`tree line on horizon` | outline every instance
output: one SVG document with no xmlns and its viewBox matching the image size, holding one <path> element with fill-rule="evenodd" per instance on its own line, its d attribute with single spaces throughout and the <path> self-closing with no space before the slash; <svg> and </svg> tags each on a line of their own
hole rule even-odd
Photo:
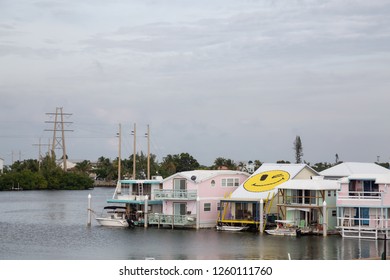
<svg viewBox="0 0 390 280">
<path fill-rule="evenodd" d="M 88 189 L 94 186 L 95 181 L 113 182 L 118 179 L 118 169 L 119 161 L 118 157 L 112 160 L 103 156 L 99 157 L 96 163 L 87 160 L 77 163 L 74 168 L 66 172 L 61 169 L 56 162 L 55 157 L 47 155 L 41 162 L 34 159 L 14 162 L 10 167 L 6 167 L 3 174 L 0 174 L 0 190 L 6 190 L 19 187 L 25 190 L 32 189 Z M 222 157 L 217 157 L 211 166 L 201 165 L 193 156 L 184 152 L 179 154 L 169 154 L 163 158 L 162 162 L 158 162 L 156 155 L 150 153 L 150 172 L 151 176 L 161 176 L 165 178 L 179 172 L 195 170 L 238 170 L 250 173 L 259 168 L 263 163 L 259 160 L 249 161 L 248 163 L 240 162 L 235 162 L 234 160 Z M 302 142 L 299 136 L 296 136 L 293 146 L 295 153 L 295 163 L 304 163 L 319 172 L 341 163 L 336 153 L 334 163 L 320 162 L 313 164 L 306 162 L 302 162 L 303 152 Z M 146 179 L 148 157 L 142 152 L 135 154 L 135 163 L 136 169 L 135 179 Z M 121 159 L 121 179 L 128 179 L 133 178 L 133 154 L 126 159 Z M 389 168 L 389 163 L 376 163 L 386 168 Z M 275 163 L 291 163 L 290 161 L 280 160 Z"/>
</svg>

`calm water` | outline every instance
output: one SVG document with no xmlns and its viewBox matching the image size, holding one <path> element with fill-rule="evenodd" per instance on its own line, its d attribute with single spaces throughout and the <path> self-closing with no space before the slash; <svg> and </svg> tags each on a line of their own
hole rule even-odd
<svg viewBox="0 0 390 280">
<path fill-rule="evenodd" d="M 176 260 L 196 259 L 200 260 L 217 259 L 226 259 L 230 260 L 243 259 L 288 259 L 289 252 L 292 259 L 311 259 L 315 260 L 348 259 L 376 257 L 380 256 L 383 251 L 384 241 L 344 239 L 339 236 L 307 236 L 298 238 L 263 235 L 256 233 L 242 233 L 218 232 L 212 229 L 190 230 L 143 228 L 128 229 L 100 227 L 94 221 L 91 227 L 86 227 L 87 217 L 87 194 L 92 193 L 92 208 L 98 212 L 106 205 L 105 200 L 111 197 L 113 189 L 96 188 L 88 191 L 38 191 L 0 192 L 0 259 L 21 260 L 25 259 L 46 260 L 52 259 L 59 260 L 131 259 L 141 260 L 148 258 Z M 390 251 L 389 243 L 386 252 Z"/>
</svg>

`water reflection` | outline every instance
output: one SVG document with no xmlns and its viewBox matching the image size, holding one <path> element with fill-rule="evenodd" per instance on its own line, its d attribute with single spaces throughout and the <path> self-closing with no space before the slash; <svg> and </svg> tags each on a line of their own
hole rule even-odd
<svg viewBox="0 0 390 280">
<path fill-rule="evenodd" d="M 87 193 L 92 192 L 92 208 L 99 210 L 105 206 L 106 199 L 111 197 L 112 189 L 96 189 L 92 191 L 46 191 L 0 192 L 0 231 L 2 235 L 0 242 L 0 259 L 138 259 L 142 260 L 146 258 L 191 260 L 234 259 L 249 259 L 288 260 L 288 253 L 294 260 L 316 260 L 349 259 L 379 257 L 383 251 L 383 241 L 348 239 L 344 239 L 339 236 L 317 236 L 287 237 L 264 235 L 256 233 L 245 233 L 219 232 L 212 229 L 204 230 L 179 230 L 151 228 L 146 229 L 142 228 L 129 229 L 100 227 L 95 224 L 90 228 L 86 227 L 87 211 Z"/>
</svg>

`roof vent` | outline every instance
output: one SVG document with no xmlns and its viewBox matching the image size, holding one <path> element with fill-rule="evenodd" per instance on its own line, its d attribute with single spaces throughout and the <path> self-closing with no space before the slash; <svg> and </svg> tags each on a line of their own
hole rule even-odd
<svg viewBox="0 0 390 280">
<path fill-rule="evenodd" d="M 192 175 L 191 178 L 192 181 L 195 181 L 197 177 L 194 175 Z"/>
</svg>

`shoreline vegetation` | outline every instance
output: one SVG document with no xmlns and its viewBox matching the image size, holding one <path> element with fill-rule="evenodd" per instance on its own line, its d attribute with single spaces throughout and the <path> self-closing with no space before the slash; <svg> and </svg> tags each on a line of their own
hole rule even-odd
<svg viewBox="0 0 390 280">
<path fill-rule="evenodd" d="M 0 174 L 0 191 L 15 190 L 83 190 L 93 188 L 94 180 L 90 178 L 87 174 L 75 170 L 66 172 L 61 169 L 56 163 L 54 158 L 47 156 L 40 163 L 36 160 L 31 159 L 23 161 L 17 161 L 11 166 L 10 170 L 6 170 L 3 174 Z"/>
<path fill-rule="evenodd" d="M 15 190 L 84 190 L 96 187 L 115 187 L 118 175 L 118 158 L 111 160 L 102 156 L 95 163 L 85 160 L 77 163 L 70 169 L 65 172 L 59 165 L 55 158 L 48 155 L 40 161 L 33 159 L 15 162 L 10 166 L 5 168 L 3 173 L 0 173 L 0 191 Z M 150 174 L 162 176 L 164 179 L 178 172 L 196 170 L 237 170 L 252 173 L 259 168 L 262 164 L 259 160 L 237 163 L 232 160 L 221 157 L 216 158 L 213 165 L 209 166 L 200 165 L 196 159 L 186 152 L 181 154 L 169 155 L 163 158 L 162 162 L 157 162 L 156 155 L 151 154 L 149 159 L 150 163 Z M 135 164 L 136 168 L 135 179 L 146 179 L 147 162 L 148 160 L 147 156 L 141 152 L 136 154 L 136 159 Z M 122 179 L 134 178 L 133 169 L 133 154 L 127 159 L 121 159 Z M 313 164 L 303 162 L 318 172 L 320 172 L 324 170 L 343 162 L 336 157 L 336 163 L 321 162 Z M 385 163 L 375 163 L 389 169 L 389 162 Z M 289 161 L 280 160 L 275 163 L 289 164 Z"/>
</svg>

